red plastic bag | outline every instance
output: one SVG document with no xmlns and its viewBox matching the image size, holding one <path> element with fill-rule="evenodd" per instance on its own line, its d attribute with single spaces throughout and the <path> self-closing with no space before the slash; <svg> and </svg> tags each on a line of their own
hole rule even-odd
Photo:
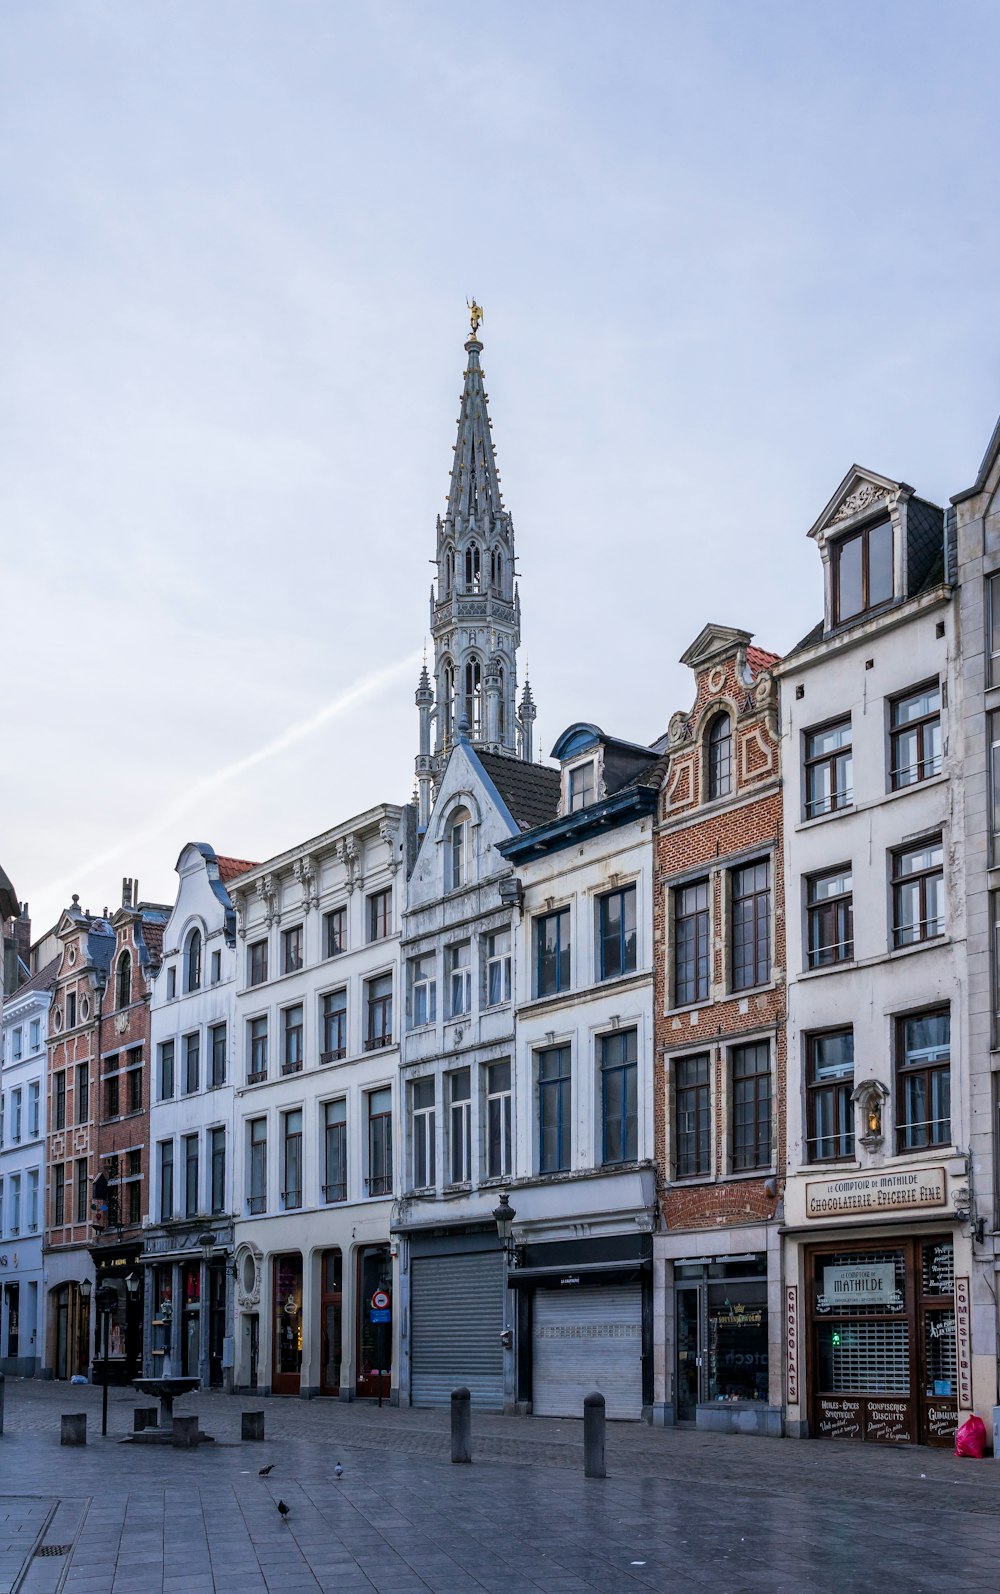
<svg viewBox="0 0 1000 1594">
<path fill-rule="evenodd" d="M 982 1459 L 985 1453 L 987 1437 L 985 1425 L 978 1416 L 973 1415 L 959 1427 L 956 1434 L 955 1453 L 958 1456 Z"/>
</svg>

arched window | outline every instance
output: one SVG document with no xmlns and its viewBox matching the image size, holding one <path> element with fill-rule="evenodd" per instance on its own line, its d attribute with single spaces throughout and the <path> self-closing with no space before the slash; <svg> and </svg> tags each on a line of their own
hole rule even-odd
<svg viewBox="0 0 1000 1594">
<path fill-rule="evenodd" d="M 195 991 L 201 988 L 202 937 L 200 931 L 196 928 L 191 930 L 188 937 L 185 954 L 185 991 Z"/>
<path fill-rule="evenodd" d="M 732 786 L 732 729 L 729 715 L 723 712 L 717 715 L 711 722 L 708 737 L 708 798 L 712 800 L 729 794 Z"/>
<path fill-rule="evenodd" d="M 131 1002 L 132 974 L 131 955 L 126 949 L 120 954 L 117 969 L 116 1004 L 118 1010 L 128 1007 Z"/>
<path fill-rule="evenodd" d="M 481 588 L 481 559 L 480 548 L 476 542 L 471 542 L 466 549 L 465 556 L 465 591 L 470 592 L 479 592 Z"/>
<path fill-rule="evenodd" d="M 450 596 L 454 585 L 455 571 L 455 551 L 452 545 L 448 544 L 445 552 L 443 577 L 444 581 L 444 597 Z"/>
<path fill-rule="evenodd" d="M 450 890 L 458 889 L 468 883 L 471 877 L 471 824 L 469 811 L 459 808 L 451 818 L 447 834 L 446 865 L 446 888 Z"/>
<path fill-rule="evenodd" d="M 477 739 L 481 736 L 482 724 L 482 699 L 481 666 L 479 659 L 473 656 L 465 664 L 464 714 L 469 726 L 469 732 L 473 739 Z"/>
<path fill-rule="evenodd" d="M 503 595 L 503 553 L 497 546 L 491 550 L 490 563 L 490 578 L 491 586 L 499 595 Z"/>
<path fill-rule="evenodd" d="M 442 666 L 439 704 L 442 744 L 447 748 L 451 744 L 453 737 L 453 717 L 455 685 L 453 664 L 450 659 L 445 659 Z"/>
</svg>

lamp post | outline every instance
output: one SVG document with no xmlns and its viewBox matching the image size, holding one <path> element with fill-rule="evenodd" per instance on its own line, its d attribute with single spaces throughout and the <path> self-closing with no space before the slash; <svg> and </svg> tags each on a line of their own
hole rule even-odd
<svg viewBox="0 0 1000 1594">
<path fill-rule="evenodd" d="M 211 1386 L 212 1329 L 212 1293 L 211 1262 L 216 1243 L 215 1232 L 207 1229 L 198 1235 L 198 1244 L 201 1250 L 203 1265 L 202 1282 L 199 1294 L 200 1342 L 199 1371 L 204 1388 Z"/>
<path fill-rule="evenodd" d="M 509 1289 L 509 1273 L 516 1256 L 513 1238 L 513 1228 L 516 1211 L 511 1205 L 508 1191 L 502 1191 L 498 1206 L 493 1209 L 493 1217 L 496 1223 L 499 1238 L 503 1248 L 505 1272 L 504 1317 L 506 1319 L 507 1290 Z M 509 1351 L 513 1349 L 513 1331 L 505 1321 L 501 1334 L 501 1343 L 504 1350 Z"/>
<path fill-rule="evenodd" d="M 84 1361 L 87 1361 L 87 1350 L 89 1350 L 89 1327 L 90 1315 L 89 1311 L 92 1288 L 92 1281 L 86 1278 L 80 1281 L 78 1288 L 83 1304 L 83 1310 L 86 1320 L 86 1331 L 84 1336 L 85 1344 Z M 79 1354 L 80 1339 L 79 1324 L 77 1330 L 77 1354 Z"/>
<path fill-rule="evenodd" d="M 97 1291 L 96 1302 L 97 1308 L 103 1319 L 104 1352 L 103 1357 L 102 1422 L 102 1437 L 107 1437 L 108 1386 L 109 1376 L 110 1330 L 111 1317 L 117 1305 L 118 1297 L 116 1289 L 110 1285 L 104 1285 Z"/>
</svg>

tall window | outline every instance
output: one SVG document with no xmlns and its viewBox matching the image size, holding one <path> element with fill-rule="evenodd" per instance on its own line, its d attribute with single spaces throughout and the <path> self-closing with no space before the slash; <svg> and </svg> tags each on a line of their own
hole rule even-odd
<svg viewBox="0 0 1000 1594">
<path fill-rule="evenodd" d="M 567 907 L 540 917 L 535 922 L 536 952 L 536 995 L 543 996 L 570 989 L 570 912 Z"/>
<path fill-rule="evenodd" d="M 268 977 L 268 944 L 265 938 L 249 945 L 247 950 L 248 962 L 248 982 L 251 987 L 265 982 Z"/>
<path fill-rule="evenodd" d="M 324 1063 L 344 1058 L 347 1053 L 347 994 L 346 987 L 324 994 L 322 1001 L 323 1044 L 321 1060 Z"/>
<path fill-rule="evenodd" d="M 18 1173 L 11 1175 L 10 1183 L 9 1231 L 12 1236 L 20 1235 L 21 1213 L 21 1175 Z"/>
<path fill-rule="evenodd" d="M 504 1060 L 486 1066 L 486 1154 L 487 1178 L 509 1177 L 512 1169 L 511 1067 L 509 1060 Z"/>
<path fill-rule="evenodd" d="M 210 1027 L 209 1032 L 210 1054 L 210 1087 L 215 1088 L 223 1086 L 226 1080 L 227 1027 L 224 1022 Z"/>
<path fill-rule="evenodd" d="M 78 1125 L 86 1123 L 89 1116 L 89 1078 L 90 1066 L 89 1061 L 77 1064 L 76 1075 L 76 1121 Z"/>
<path fill-rule="evenodd" d="M 449 1109 L 450 1183 L 455 1184 L 470 1182 L 472 1176 L 471 1091 L 471 1069 L 465 1068 L 448 1075 L 450 1103 Z"/>
<path fill-rule="evenodd" d="M 53 1129 L 61 1130 L 66 1127 L 66 1070 L 61 1070 L 55 1074 L 53 1090 Z"/>
<path fill-rule="evenodd" d="M 52 1199 L 53 1226 L 63 1226 L 65 1219 L 65 1166 L 60 1163 L 53 1168 Z"/>
<path fill-rule="evenodd" d="M 991 712 L 987 717 L 987 725 L 990 744 L 989 785 L 990 822 L 990 865 L 995 868 L 1000 860 L 1000 712 Z"/>
<path fill-rule="evenodd" d="M 197 1134 L 186 1135 L 183 1140 L 184 1162 L 184 1217 L 191 1218 L 198 1214 L 199 1178 L 199 1138 Z"/>
<path fill-rule="evenodd" d="M 734 1046 L 730 1055 L 732 1080 L 731 1084 L 733 1127 L 732 1168 L 737 1172 L 769 1167 L 772 1160 L 770 1051 L 766 1041 Z"/>
<path fill-rule="evenodd" d="M 366 981 L 366 1031 L 365 1050 L 372 1050 L 389 1046 L 392 1042 L 392 976 L 390 972 Z"/>
<path fill-rule="evenodd" d="M 446 859 L 447 889 L 452 890 L 457 889 L 467 884 L 471 877 L 471 819 L 467 810 L 459 809 L 453 816 L 449 825 L 446 842 L 447 854 Z"/>
<path fill-rule="evenodd" d="M 941 694 L 938 681 L 896 699 L 890 704 L 890 783 L 893 790 L 902 789 L 940 774 L 942 769 Z"/>
<path fill-rule="evenodd" d="M 391 1087 L 387 1086 L 367 1093 L 368 1121 L 368 1168 L 367 1189 L 370 1196 L 382 1196 L 392 1193 L 392 1150 L 391 1117 L 392 1106 Z"/>
<path fill-rule="evenodd" d="M 22 1136 L 22 1091 L 19 1087 L 11 1091 L 11 1136 L 13 1144 L 19 1144 Z"/>
<path fill-rule="evenodd" d="M 161 1101 L 172 1099 L 174 1094 L 175 1041 L 171 1039 L 160 1044 L 158 1051 L 158 1094 Z"/>
<path fill-rule="evenodd" d="M 676 1060 L 674 1071 L 675 1138 L 675 1170 L 678 1180 L 710 1173 L 710 1111 L 709 1056 L 704 1054 Z"/>
<path fill-rule="evenodd" d="M 477 543 L 473 541 L 467 547 L 465 553 L 465 591 L 479 593 L 481 585 L 481 552 Z"/>
<path fill-rule="evenodd" d="M 23 1027 L 17 1025 L 12 1032 L 12 1061 L 17 1062 L 21 1060 L 23 1056 Z"/>
<path fill-rule="evenodd" d="M 301 970 L 303 966 L 303 927 L 299 925 L 290 928 L 282 932 L 282 973 L 286 974 Z"/>
<path fill-rule="evenodd" d="M 211 1166 L 211 1214 L 216 1215 L 223 1213 L 226 1209 L 225 1187 L 226 1183 L 226 1129 L 220 1126 L 211 1129 L 209 1138 Z"/>
<path fill-rule="evenodd" d="M 471 1007 L 471 943 L 467 941 L 445 948 L 445 964 L 448 982 L 449 1017 L 453 1018 L 469 1014 Z"/>
<path fill-rule="evenodd" d="M 77 1022 L 77 994 L 73 991 L 69 991 L 66 998 L 67 1004 L 67 1026 L 70 1030 L 75 1027 Z"/>
<path fill-rule="evenodd" d="M 435 1082 L 433 1076 L 414 1081 L 410 1087 L 413 1188 L 420 1189 L 432 1187 L 435 1183 Z"/>
<path fill-rule="evenodd" d="M 852 1094 L 854 1082 L 854 1050 L 853 1029 L 846 1029 L 807 1036 L 807 1142 L 810 1161 L 844 1160 L 854 1156 L 854 1127 Z"/>
<path fill-rule="evenodd" d="M 324 918 L 324 943 L 325 957 L 329 958 L 345 952 L 347 942 L 346 907 L 340 906 L 329 911 Z"/>
<path fill-rule="evenodd" d="M 247 1128 L 248 1152 L 247 1208 L 250 1215 L 264 1214 L 266 1207 L 267 1120 L 262 1116 L 249 1121 Z"/>
<path fill-rule="evenodd" d="M 120 1009 L 128 1007 L 131 1003 L 132 981 L 132 970 L 130 953 L 125 949 L 119 956 L 117 971 L 116 1006 Z"/>
<path fill-rule="evenodd" d="M 482 733 L 482 699 L 481 666 L 479 659 L 473 656 L 466 662 L 464 674 L 464 711 L 471 737 L 475 740 L 480 738 Z"/>
<path fill-rule="evenodd" d="M 298 1209 L 302 1204 L 302 1109 L 296 1109 L 282 1114 L 283 1145 L 282 1150 L 283 1178 L 282 1203 L 285 1210 Z"/>
<path fill-rule="evenodd" d="M 454 665 L 449 658 L 443 662 L 441 674 L 440 708 L 443 744 L 445 748 L 451 747 L 454 731 L 455 678 Z"/>
<path fill-rule="evenodd" d="M 31 1081 L 29 1085 L 29 1108 L 28 1112 L 29 1134 L 32 1138 L 37 1138 L 40 1134 L 40 1081 Z"/>
<path fill-rule="evenodd" d="M 176 966 L 170 966 L 167 970 L 167 989 L 166 993 L 168 1001 L 176 998 Z"/>
<path fill-rule="evenodd" d="M 120 1074 L 115 1074 L 105 1080 L 105 1119 L 110 1120 L 116 1118 L 120 1115 Z M 117 1065 L 118 1059 L 113 1059 L 114 1064 Z"/>
<path fill-rule="evenodd" d="M 854 957 L 852 874 L 850 867 L 843 867 L 806 878 L 807 921 L 807 961 L 809 969 L 825 967 L 850 960 Z"/>
<path fill-rule="evenodd" d="M 27 1221 L 29 1232 L 36 1232 L 39 1224 L 39 1204 L 40 1172 L 38 1168 L 29 1170 L 28 1176 Z"/>
<path fill-rule="evenodd" d="M 141 1062 L 137 1065 L 130 1066 L 126 1076 L 127 1102 L 127 1110 L 130 1113 L 142 1111 L 142 1086 L 143 1076 Z M 136 1052 L 130 1051 L 129 1058 L 131 1064 Z M 139 1055 L 141 1060 L 141 1049 L 136 1049 Z"/>
<path fill-rule="evenodd" d="M 676 889 L 674 899 L 674 1005 L 681 1006 L 708 999 L 710 985 L 709 934 L 709 881 L 704 879 Z"/>
<path fill-rule="evenodd" d="M 200 1059 L 200 1037 L 198 1031 L 183 1037 L 183 1041 L 185 1057 L 185 1081 L 184 1085 L 185 1093 L 189 1094 L 197 1091 L 199 1087 Z"/>
<path fill-rule="evenodd" d="M 588 761 L 570 770 L 568 778 L 569 812 L 574 812 L 591 805 L 595 800 L 595 766 L 593 760 Z"/>
<path fill-rule="evenodd" d="M 637 1090 L 637 1030 L 628 1028 L 599 1038 L 600 1056 L 602 1111 L 602 1162 L 607 1165 L 636 1160 L 638 1153 Z"/>
<path fill-rule="evenodd" d="M 896 1111 L 897 1148 L 900 1153 L 908 1150 L 949 1144 L 951 1140 L 950 1101 L 950 1012 L 946 1009 L 937 1012 L 906 1016 L 897 1022 L 897 1078 Z"/>
<path fill-rule="evenodd" d="M 771 913 L 771 896 L 768 860 L 760 860 L 733 870 L 731 880 L 732 940 L 732 983 L 735 991 L 766 983 L 770 979 Z"/>
<path fill-rule="evenodd" d="M 248 1083 L 259 1083 L 266 1079 L 268 1064 L 268 1019 L 265 1014 L 249 1020 L 247 1028 L 249 1057 Z"/>
<path fill-rule="evenodd" d="M 893 595 L 893 557 L 891 524 L 887 518 L 833 544 L 834 623 L 841 623 L 859 614 L 890 601 Z"/>
<path fill-rule="evenodd" d="M 75 1167 L 76 1201 L 76 1224 L 86 1224 L 90 1216 L 90 1196 L 88 1176 L 88 1162 L 87 1157 L 77 1159 Z M 112 1198 L 109 1194 L 109 1217 L 112 1216 L 112 1199 L 117 1203 L 117 1194 Z"/>
<path fill-rule="evenodd" d="M 303 1066 L 303 1004 L 295 1004 L 282 1010 L 282 1074 L 287 1075 L 301 1071 Z"/>
<path fill-rule="evenodd" d="M 346 1201 L 347 1196 L 347 1145 L 346 1098 L 341 1098 L 324 1104 L 324 1200 L 329 1203 Z"/>
<path fill-rule="evenodd" d="M 987 577 L 985 583 L 985 607 L 987 626 L 987 655 L 989 664 L 987 683 L 991 687 L 1000 684 L 1000 571 Z"/>
<path fill-rule="evenodd" d="M 566 1171 L 571 1167 L 571 1054 L 570 1046 L 557 1046 L 538 1051 L 537 1058 L 539 1110 L 539 1171 L 543 1173 Z"/>
<path fill-rule="evenodd" d="M 805 818 L 814 818 L 847 807 L 853 800 L 853 766 L 851 721 L 849 717 L 806 733 L 805 740 Z"/>
<path fill-rule="evenodd" d="M 486 990 L 486 1005 L 490 1007 L 508 1002 L 511 997 L 511 937 L 508 928 L 488 934 L 486 938 L 485 982 Z"/>
<path fill-rule="evenodd" d="M 944 934 L 943 853 L 942 841 L 939 836 L 919 846 L 894 853 L 892 861 L 893 913 L 893 943 L 896 948 L 918 943 Z"/>
<path fill-rule="evenodd" d="M 434 1023 L 436 1019 L 436 990 L 435 957 L 431 954 L 412 960 L 410 965 L 411 995 L 411 1024 L 415 1029 Z"/>
<path fill-rule="evenodd" d="M 720 713 L 712 720 L 709 730 L 707 746 L 708 781 L 708 799 L 713 800 L 730 794 L 732 787 L 732 723 L 728 714 Z"/>
<path fill-rule="evenodd" d="M 370 895 L 367 901 L 368 941 L 372 942 L 389 937 L 392 931 L 392 897 L 391 888 Z"/>
<path fill-rule="evenodd" d="M 217 949 L 212 951 L 211 960 L 211 983 L 213 986 L 219 984 L 221 980 L 221 951 Z"/>
<path fill-rule="evenodd" d="M 599 979 L 608 979 L 635 971 L 637 958 L 636 913 L 636 886 L 631 885 L 623 889 L 609 893 L 599 898 L 598 906 L 599 960 Z"/>
<path fill-rule="evenodd" d="M 190 992 L 200 989 L 201 983 L 202 937 L 200 931 L 196 928 L 190 931 L 187 941 L 185 955 L 185 990 Z"/>
</svg>

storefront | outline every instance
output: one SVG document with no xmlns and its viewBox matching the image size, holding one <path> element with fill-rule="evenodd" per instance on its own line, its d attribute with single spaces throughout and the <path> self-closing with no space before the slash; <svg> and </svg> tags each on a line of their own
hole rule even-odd
<svg viewBox="0 0 1000 1594">
<path fill-rule="evenodd" d="M 676 1421 L 697 1421 L 698 1406 L 716 1402 L 756 1401 L 767 1404 L 769 1376 L 767 1287 L 767 1257 L 762 1252 L 743 1256 L 674 1264 L 675 1334 L 675 1383 Z"/>
<path fill-rule="evenodd" d="M 115 1302 L 107 1324 L 107 1345 L 103 1314 L 97 1311 L 93 1362 L 91 1372 L 92 1383 L 103 1383 L 106 1377 L 110 1385 L 128 1385 L 142 1373 L 144 1314 L 142 1279 L 141 1246 L 138 1242 L 114 1247 L 96 1247 L 91 1251 L 96 1275 L 95 1304 L 102 1289 L 109 1287 L 115 1292 Z"/>
<path fill-rule="evenodd" d="M 393 1343 L 392 1304 L 393 1268 L 389 1245 L 375 1245 L 359 1248 L 357 1254 L 357 1371 L 355 1393 L 358 1398 L 381 1398 L 384 1402 L 390 1398 L 392 1385 L 392 1347 Z M 374 1305 L 375 1293 L 388 1297 L 389 1305 L 384 1307 Z"/>
<path fill-rule="evenodd" d="M 224 1388 L 232 1361 L 232 1343 L 229 1337 L 232 1308 L 231 1227 L 220 1224 L 209 1230 L 178 1226 L 149 1233 L 142 1257 L 146 1278 L 146 1309 L 148 1325 L 145 1354 L 146 1371 L 154 1376 L 170 1375 L 200 1378 L 204 1387 Z"/>
<path fill-rule="evenodd" d="M 447 1406 L 454 1388 L 469 1387 L 474 1407 L 501 1412 L 504 1406 L 504 1266 L 494 1221 L 487 1225 L 463 1225 L 460 1232 L 441 1230 L 412 1234 L 409 1243 L 410 1330 L 410 1401 L 421 1407 Z"/>
<path fill-rule="evenodd" d="M 271 1388 L 274 1395 L 296 1395 L 300 1394 L 303 1340 L 302 1302 L 303 1290 L 302 1255 L 297 1252 L 278 1255 L 272 1259 L 273 1280 L 272 1297 L 273 1318 L 272 1331 L 272 1369 Z"/>
</svg>

